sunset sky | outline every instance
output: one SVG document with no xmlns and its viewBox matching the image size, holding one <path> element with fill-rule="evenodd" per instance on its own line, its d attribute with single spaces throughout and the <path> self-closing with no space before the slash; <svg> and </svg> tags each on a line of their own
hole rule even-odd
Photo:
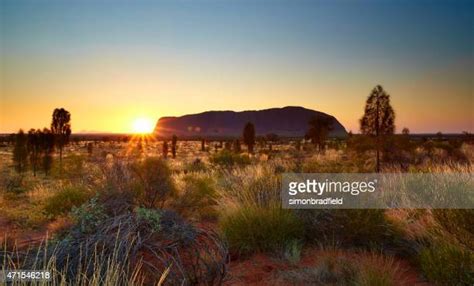
<svg viewBox="0 0 474 286">
<path fill-rule="evenodd" d="M 186 0 L 166 1 L 10 1 L 0 0 L 1 22 L 0 132 L 12 132 L 23 129 L 48 127 L 53 109 L 61 106 L 72 112 L 72 132 L 130 132 L 136 118 L 148 118 L 155 122 L 160 116 L 175 116 L 212 110 L 249 110 L 288 106 L 301 106 L 332 114 L 349 130 L 356 132 L 366 98 L 375 85 L 380 84 L 389 92 L 396 115 L 397 132 L 406 126 L 413 132 L 449 132 L 474 131 L 474 60 L 473 35 L 474 1 L 411 1 L 407 0 L 351 1 L 276 1 L 219 0 L 197 1 Z"/>
</svg>

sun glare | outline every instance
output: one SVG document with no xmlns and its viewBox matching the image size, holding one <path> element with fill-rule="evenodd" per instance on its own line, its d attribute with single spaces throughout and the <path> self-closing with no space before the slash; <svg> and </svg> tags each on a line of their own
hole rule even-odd
<svg viewBox="0 0 474 286">
<path fill-rule="evenodd" d="M 134 120 L 133 124 L 132 129 L 134 133 L 143 134 L 147 134 L 152 132 L 153 130 L 153 126 L 152 121 L 148 118 L 138 118 Z"/>
</svg>

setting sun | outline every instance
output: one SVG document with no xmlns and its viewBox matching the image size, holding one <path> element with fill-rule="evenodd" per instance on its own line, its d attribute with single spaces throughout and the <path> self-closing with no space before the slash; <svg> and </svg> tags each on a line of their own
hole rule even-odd
<svg viewBox="0 0 474 286">
<path fill-rule="evenodd" d="M 138 118 L 133 121 L 132 131 L 135 133 L 140 133 L 142 134 L 147 133 L 151 133 L 153 130 L 153 126 L 152 121 L 148 118 Z"/>
</svg>

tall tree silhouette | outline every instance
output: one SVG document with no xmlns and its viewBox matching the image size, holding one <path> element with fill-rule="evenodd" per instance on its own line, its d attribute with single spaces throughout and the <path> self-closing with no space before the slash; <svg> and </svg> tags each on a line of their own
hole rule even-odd
<svg viewBox="0 0 474 286">
<path fill-rule="evenodd" d="M 176 135 L 173 135 L 172 138 L 172 149 L 171 147 L 172 153 L 172 157 L 175 158 L 176 158 L 177 142 L 178 139 Z"/>
<path fill-rule="evenodd" d="M 53 133 L 48 129 L 44 128 L 42 132 L 40 134 L 41 151 L 43 155 L 42 162 L 42 166 L 44 171 L 47 176 L 52 166 L 53 160 L 53 155 L 55 144 L 55 137 Z"/>
<path fill-rule="evenodd" d="M 15 143 L 13 151 L 13 159 L 15 167 L 15 169 L 18 173 L 22 173 L 26 170 L 28 155 L 26 143 L 27 143 L 27 138 L 23 130 L 21 128 L 18 133 L 15 136 Z"/>
<path fill-rule="evenodd" d="M 41 130 L 30 129 L 27 136 L 27 148 L 29 156 L 31 167 L 32 167 L 34 176 L 36 176 L 36 173 L 42 150 L 41 145 Z"/>
<path fill-rule="evenodd" d="M 70 136 L 71 132 L 71 128 L 70 121 L 71 117 L 69 112 L 63 108 L 56 108 L 53 113 L 51 127 L 51 132 L 55 135 L 56 144 L 59 150 L 60 160 L 60 169 L 62 172 L 62 162 L 63 148 L 69 141 Z"/>
<path fill-rule="evenodd" d="M 243 140 L 245 145 L 247 145 L 249 154 L 250 153 L 253 153 L 253 149 L 255 144 L 255 129 L 254 125 L 250 122 L 248 122 L 245 126 L 243 132 Z"/>
<path fill-rule="evenodd" d="M 331 118 L 323 116 L 314 116 L 308 123 L 310 127 L 305 136 L 307 139 L 311 139 L 312 143 L 317 146 L 320 151 L 324 151 L 327 137 L 329 133 L 333 128 L 332 123 L 333 125 L 333 121 Z"/>
<path fill-rule="evenodd" d="M 164 158 L 166 159 L 168 155 L 168 143 L 167 141 L 163 141 L 162 149 L 163 157 Z"/>
<path fill-rule="evenodd" d="M 364 115 L 360 120 L 360 127 L 361 133 L 367 135 L 375 137 L 376 143 L 376 171 L 380 173 L 380 153 L 381 145 L 386 136 L 394 133 L 395 129 L 394 120 L 395 122 L 395 113 L 390 103 L 390 95 L 386 93 L 382 86 L 378 85 L 372 90 L 366 102 Z"/>
</svg>

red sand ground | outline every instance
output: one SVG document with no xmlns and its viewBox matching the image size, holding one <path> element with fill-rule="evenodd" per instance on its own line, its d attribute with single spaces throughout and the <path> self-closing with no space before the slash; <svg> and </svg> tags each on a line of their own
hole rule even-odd
<svg viewBox="0 0 474 286">
<path fill-rule="evenodd" d="M 258 254 L 242 259 L 231 261 L 228 267 L 228 275 L 224 284 L 229 286 L 246 285 L 283 285 L 281 281 L 277 279 L 277 272 L 291 270 L 306 267 L 317 266 L 321 258 L 329 256 L 342 256 L 357 263 L 357 254 L 349 252 L 338 251 L 337 253 L 331 253 L 325 250 L 313 249 L 308 249 L 303 252 L 302 257 L 297 265 L 292 265 L 281 259 L 275 258 L 262 254 Z M 55 222 L 49 224 L 43 228 L 38 230 L 27 230 L 16 228 L 5 219 L 0 216 L 0 243 L 4 243 L 5 234 L 8 234 L 8 242 L 16 241 L 17 246 L 21 248 L 30 244 L 40 244 L 47 236 L 55 231 L 60 227 L 61 223 Z M 422 281 L 416 270 L 406 261 L 398 259 L 396 260 L 403 274 L 398 285 L 410 285 L 429 286 L 429 283 Z"/>
<path fill-rule="evenodd" d="M 281 271 L 293 270 L 304 267 L 317 266 L 322 257 L 333 256 L 342 256 L 351 260 L 356 264 L 358 257 L 356 253 L 338 251 L 338 253 L 331 253 L 327 251 L 316 249 L 308 249 L 303 253 L 302 258 L 297 265 L 291 265 L 280 259 L 274 258 L 261 254 L 256 254 L 244 260 L 236 261 L 231 261 L 229 268 L 229 273 L 224 285 L 270 285 L 288 285 L 277 279 L 277 273 Z M 415 269 L 406 261 L 398 259 L 395 261 L 398 264 L 401 274 L 400 280 L 398 285 L 410 285 L 429 286 L 433 284 L 423 281 Z"/>
<path fill-rule="evenodd" d="M 47 237 L 62 227 L 64 222 L 56 221 L 51 222 L 44 226 L 40 228 L 36 229 L 25 229 L 19 228 L 9 222 L 4 218 L 0 217 L 0 244 L 5 244 L 5 238 L 7 238 L 8 243 L 11 245 L 16 244 L 20 248 L 27 245 L 36 244 L 40 244 Z"/>
</svg>

